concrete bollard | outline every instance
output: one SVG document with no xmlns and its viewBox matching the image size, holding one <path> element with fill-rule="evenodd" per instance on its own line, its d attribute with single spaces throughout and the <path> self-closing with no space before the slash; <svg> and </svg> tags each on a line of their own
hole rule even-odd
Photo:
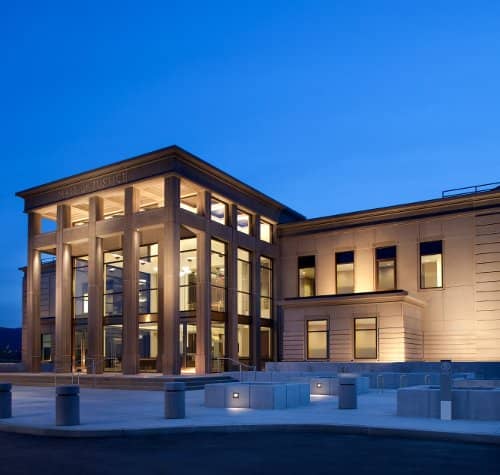
<svg viewBox="0 0 500 475">
<path fill-rule="evenodd" d="M 168 419 L 176 419 L 185 418 L 185 391 L 186 385 L 182 382 L 171 382 L 169 383 L 165 383 L 164 415 Z"/>
<path fill-rule="evenodd" d="M 440 420 L 452 420 L 452 364 L 451 360 L 441 360 L 440 385 Z"/>
<path fill-rule="evenodd" d="M 12 395 L 11 391 L 12 385 L 9 383 L 0 383 L 0 419 L 12 417 Z"/>
<path fill-rule="evenodd" d="M 56 426 L 63 426 L 80 425 L 80 402 L 79 393 L 80 389 L 79 385 L 69 385 L 65 386 L 60 386 L 56 387 Z"/>
<path fill-rule="evenodd" d="M 402 388 L 407 387 L 408 385 L 408 375 L 404 374 L 403 373 L 400 377 L 400 382 L 399 387 Z"/>
<path fill-rule="evenodd" d="M 340 409 L 357 409 L 357 398 L 356 381 L 356 377 L 350 376 L 343 376 L 339 375 L 338 407 Z"/>
</svg>

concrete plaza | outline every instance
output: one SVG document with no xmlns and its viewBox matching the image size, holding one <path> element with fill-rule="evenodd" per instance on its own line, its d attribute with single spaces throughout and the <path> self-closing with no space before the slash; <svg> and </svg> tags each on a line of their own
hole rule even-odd
<svg viewBox="0 0 500 475">
<path fill-rule="evenodd" d="M 186 419 L 168 420 L 163 417 L 164 392 L 158 391 L 137 391 L 82 388 L 80 397 L 81 425 L 63 427 L 55 425 L 55 388 L 14 386 L 12 391 L 13 401 L 13 418 L 0 420 L 0 431 L 45 435 L 73 437 L 93 437 L 166 433 L 185 431 L 221 430 L 232 431 L 281 429 L 286 430 L 299 430 L 313 427 L 341 433 L 394 435 L 408 437 L 482 442 L 500 444 L 500 421 L 472 421 L 460 420 L 444 421 L 433 419 L 398 417 L 396 413 L 396 390 L 374 391 L 358 396 L 358 408 L 353 410 L 339 410 L 337 396 L 311 396 L 310 406 L 279 410 L 229 409 L 204 407 L 204 391 L 186 391 Z"/>
</svg>

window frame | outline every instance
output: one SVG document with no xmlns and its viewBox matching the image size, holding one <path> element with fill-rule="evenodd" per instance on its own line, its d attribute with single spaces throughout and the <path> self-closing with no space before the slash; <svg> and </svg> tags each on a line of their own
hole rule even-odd
<svg viewBox="0 0 500 475">
<path fill-rule="evenodd" d="M 397 289 L 397 279 L 398 275 L 397 270 L 397 245 L 392 245 L 390 246 L 383 246 L 375 248 L 375 287 L 376 291 L 389 291 Z M 382 262 L 388 262 L 393 260 L 394 264 L 394 276 L 393 287 L 389 289 L 380 289 L 379 276 L 379 264 Z M 389 248 L 394 248 L 394 257 L 389 257 L 377 258 L 377 251 L 387 249 L 391 249 Z"/>
<path fill-rule="evenodd" d="M 330 356 L 329 344 L 330 336 L 329 334 L 330 332 L 329 318 L 325 317 L 319 318 L 307 318 L 305 321 L 305 352 L 306 360 L 321 361 L 329 360 Z M 324 333 L 326 341 L 326 357 L 310 357 L 309 340 L 309 333 Z M 326 330 L 309 331 L 309 322 L 326 322 Z"/>
<path fill-rule="evenodd" d="M 335 289 L 336 295 L 349 295 L 355 293 L 355 249 L 345 251 L 337 251 L 334 253 L 335 265 Z M 344 293 L 339 293 L 338 288 L 338 255 L 347 253 L 352 253 L 353 279 L 352 292 Z M 341 262 L 340 264 L 352 263 L 350 262 Z"/>
<path fill-rule="evenodd" d="M 304 298 L 315 297 L 317 296 L 316 275 L 316 255 L 302 255 L 297 257 L 297 272 L 296 276 L 297 280 L 297 294 L 298 298 Z M 301 295 L 301 269 L 309 269 L 314 268 L 314 272 L 313 291 L 311 296 L 305 296 Z M 314 262 L 314 266 L 309 265 L 305 265 L 301 266 L 300 262 L 302 258 L 303 262 L 307 259 L 310 259 Z"/>
<path fill-rule="evenodd" d="M 418 243 L 419 263 L 418 270 L 419 290 L 429 290 L 444 289 L 444 252 L 443 239 L 437 240 L 421 241 Z M 440 269 L 441 275 L 441 286 L 425 287 L 423 286 L 422 261 L 422 256 L 434 256 L 439 254 L 441 257 Z M 432 254 L 428 253 L 422 254 L 422 244 L 438 243 L 439 241 L 441 252 Z"/>
<path fill-rule="evenodd" d="M 377 315 L 373 316 L 366 316 L 354 317 L 353 321 L 354 345 L 353 350 L 353 354 L 354 360 L 378 360 L 379 354 L 379 343 L 378 339 L 379 333 L 378 320 L 379 320 Z M 356 346 L 357 334 L 359 332 L 375 332 L 375 357 L 358 357 L 357 354 L 357 344 Z M 356 320 L 364 320 L 366 319 L 375 319 L 375 329 L 366 329 L 356 330 Z"/>
</svg>

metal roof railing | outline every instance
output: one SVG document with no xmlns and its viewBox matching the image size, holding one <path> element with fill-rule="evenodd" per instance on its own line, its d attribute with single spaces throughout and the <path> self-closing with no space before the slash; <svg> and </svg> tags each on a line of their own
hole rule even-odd
<svg viewBox="0 0 500 475">
<path fill-rule="evenodd" d="M 495 183 L 490 183 L 459 188 L 444 190 L 442 193 L 442 198 L 453 196 L 458 196 L 479 193 L 484 192 L 491 191 L 495 189 L 500 189 L 500 182 L 493 182 Z"/>
</svg>

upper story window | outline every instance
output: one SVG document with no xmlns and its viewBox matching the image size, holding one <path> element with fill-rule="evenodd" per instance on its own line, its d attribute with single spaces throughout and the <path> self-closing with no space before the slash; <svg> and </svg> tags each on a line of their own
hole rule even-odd
<svg viewBox="0 0 500 475">
<path fill-rule="evenodd" d="M 180 208 L 195 214 L 198 212 L 198 200 L 197 193 L 188 193 L 190 194 L 183 195 L 181 196 L 180 201 Z"/>
<path fill-rule="evenodd" d="M 139 271 L 138 288 L 138 313 L 141 314 L 158 313 L 158 244 L 145 245 L 140 247 Z"/>
<path fill-rule="evenodd" d="M 86 318 L 88 315 L 88 256 L 83 256 L 73 258 L 73 318 Z"/>
<path fill-rule="evenodd" d="M 337 294 L 348 294 L 354 292 L 354 251 L 347 251 L 345 252 L 337 252 L 335 256 L 336 258 L 336 284 Z"/>
<path fill-rule="evenodd" d="M 270 243 L 272 242 L 272 225 L 264 220 L 260 220 L 260 239 L 263 241 Z"/>
<path fill-rule="evenodd" d="M 225 225 L 227 222 L 227 204 L 213 197 L 211 199 L 211 207 L 210 211 L 211 215 L 211 220 L 219 223 Z"/>
<path fill-rule="evenodd" d="M 121 316 L 123 313 L 123 254 L 122 250 L 104 252 L 104 278 L 105 282 L 104 293 L 104 316 Z"/>
<path fill-rule="evenodd" d="M 376 248 L 375 252 L 376 262 L 376 289 L 380 291 L 396 289 L 396 246 L 390 246 L 388 247 L 384 247 Z"/>
<path fill-rule="evenodd" d="M 315 285 L 315 256 L 299 256 L 298 259 L 298 277 L 299 293 L 299 297 L 307 297 L 314 296 L 316 292 Z"/>
<path fill-rule="evenodd" d="M 420 243 L 420 286 L 422 289 L 435 288 L 439 288 L 443 287 L 442 249 L 442 241 L 429 241 Z"/>
<path fill-rule="evenodd" d="M 238 248 L 237 253 L 237 311 L 238 315 L 250 316 L 251 285 L 251 257 L 250 252 L 244 249 Z"/>
<path fill-rule="evenodd" d="M 251 219 L 249 214 L 242 211 L 242 210 L 238 209 L 237 212 L 237 230 L 245 234 L 251 234 L 250 229 Z"/>
<path fill-rule="evenodd" d="M 212 239 L 211 242 L 211 309 L 214 311 L 225 312 L 226 290 L 226 244 L 220 241 Z"/>
<path fill-rule="evenodd" d="M 272 309 L 273 275 L 273 264 L 272 259 L 261 255 L 260 260 L 260 277 L 261 285 L 260 302 L 261 306 L 260 313 L 261 318 L 272 318 Z"/>
</svg>

